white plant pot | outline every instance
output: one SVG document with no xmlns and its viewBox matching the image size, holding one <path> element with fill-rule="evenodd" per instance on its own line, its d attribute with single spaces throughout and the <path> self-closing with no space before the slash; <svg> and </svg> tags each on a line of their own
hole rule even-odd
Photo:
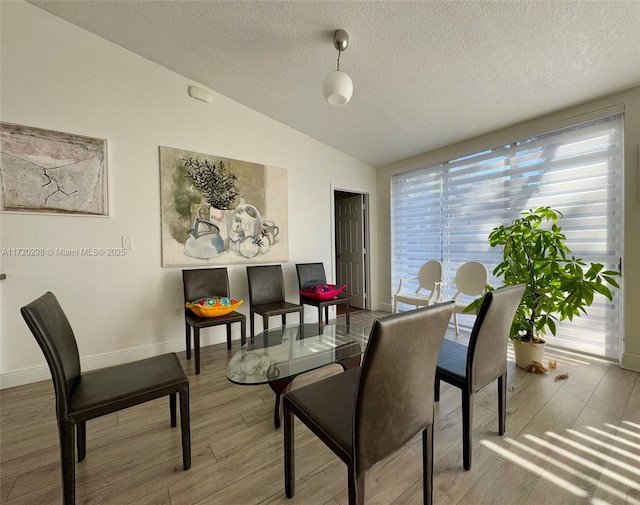
<svg viewBox="0 0 640 505">
<path fill-rule="evenodd" d="M 542 363 L 545 345 L 545 343 L 533 343 L 526 341 L 513 341 L 514 353 L 517 366 L 524 369 L 529 369 L 535 360 Z"/>
</svg>

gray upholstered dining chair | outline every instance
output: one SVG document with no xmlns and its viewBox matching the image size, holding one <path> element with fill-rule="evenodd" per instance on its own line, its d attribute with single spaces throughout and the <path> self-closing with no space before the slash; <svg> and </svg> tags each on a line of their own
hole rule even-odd
<svg viewBox="0 0 640 505">
<path fill-rule="evenodd" d="M 490 291 L 485 294 L 472 331 L 468 346 L 449 340 L 443 342 L 438 359 L 435 386 L 435 401 L 439 401 L 440 381 L 444 381 L 461 389 L 463 422 L 463 465 L 466 471 L 471 468 L 471 444 L 473 425 L 473 394 L 498 379 L 499 436 L 503 435 L 506 428 L 506 390 L 507 368 L 507 346 L 511 325 L 525 289 L 525 285 L 521 284 Z"/>
<path fill-rule="evenodd" d="M 248 281 L 250 304 L 250 331 L 251 337 L 255 337 L 255 329 L 254 314 L 256 313 L 262 316 L 264 330 L 269 329 L 269 317 L 281 315 L 282 325 L 286 325 L 286 314 L 298 312 L 302 324 L 304 311 L 303 305 L 290 303 L 285 300 L 284 278 L 281 265 L 260 265 L 246 267 Z"/>
<path fill-rule="evenodd" d="M 76 339 L 67 318 L 54 294 L 49 292 L 21 308 L 22 315 L 44 354 L 52 376 L 56 402 L 56 410 L 60 444 L 64 505 L 75 505 L 75 446 L 77 442 L 78 461 L 84 460 L 86 453 L 86 421 L 164 396 L 169 396 L 171 426 L 175 427 L 177 423 L 176 401 L 179 394 L 182 447 L 183 469 L 188 470 L 191 465 L 191 450 L 189 404 L 189 381 L 175 353 L 166 354 L 124 364 L 82 373 Z"/>
<path fill-rule="evenodd" d="M 314 299 L 300 294 L 299 303 L 302 305 L 309 305 L 317 307 L 318 311 L 318 322 L 328 324 L 329 318 L 328 311 L 329 307 L 341 305 L 345 307 L 345 321 L 348 326 L 350 323 L 350 305 L 348 296 L 342 293 L 336 297 L 325 300 Z M 323 263 L 319 262 L 313 263 L 297 263 L 296 267 L 300 291 L 327 283 L 325 271 Z M 324 321 L 323 318 L 323 308 L 324 310 Z"/>
<path fill-rule="evenodd" d="M 407 444 L 417 434 L 422 433 L 424 504 L 431 504 L 433 492 L 433 448 L 434 386 L 436 361 L 453 309 L 453 301 L 388 316 L 374 322 L 361 367 L 346 371 L 285 394 L 283 402 L 284 414 L 284 451 L 285 491 L 288 498 L 294 497 L 295 490 L 294 417 L 295 415 L 347 465 L 349 505 L 364 505 L 365 474 L 374 465 Z"/>
<path fill-rule="evenodd" d="M 191 329 L 193 329 L 195 362 L 195 372 L 197 376 L 200 372 L 200 330 L 204 328 L 222 325 L 226 325 L 227 349 L 231 349 L 231 324 L 240 322 L 241 346 L 246 342 L 246 316 L 239 312 L 233 311 L 225 315 L 214 317 L 201 317 L 185 306 L 186 356 L 188 361 L 191 357 Z M 201 269 L 183 270 L 183 290 L 185 303 L 201 298 L 212 297 L 230 297 L 230 291 L 228 273 L 226 267 Z"/>
</svg>

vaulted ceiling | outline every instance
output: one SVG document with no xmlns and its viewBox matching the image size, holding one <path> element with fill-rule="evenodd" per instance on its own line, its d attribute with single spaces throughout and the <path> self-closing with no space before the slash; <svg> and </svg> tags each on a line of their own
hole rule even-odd
<svg viewBox="0 0 640 505">
<path fill-rule="evenodd" d="M 636 1 L 334 1 L 263 1 L 30 0 L 30 3 L 369 164 L 381 166 L 534 117 L 640 85 L 640 3 Z M 355 86 L 352 100 L 341 108 L 325 103 L 321 89 L 324 76 L 336 66 L 337 51 L 333 48 L 333 32 L 340 27 L 350 34 L 349 48 L 342 54 L 340 67 L 350 75 Z"/>
</svg>

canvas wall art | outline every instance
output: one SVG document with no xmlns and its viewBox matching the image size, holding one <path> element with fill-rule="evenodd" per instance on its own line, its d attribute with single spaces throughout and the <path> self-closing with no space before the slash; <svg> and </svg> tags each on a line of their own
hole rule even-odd
<svg viewBox="0 0 640 505">
<path fill-rule="evenodd" d="M 74 134 L 2 122 L 0 126 L 0 210 L 7 212 L 31 212 L 104 216 L 108 215 L 107 176 L 107 151 L 106 140 Z"/>
<path fill-rule="evenodd" d="M 288 228 L 287 173 L 285 169 L 206 154 L 160 146 L 161 223 L 162 227 L 162 266 L 167 267 L 203 265 L 222 265 L 263 262 L 288 262 Z"/>
</svg>

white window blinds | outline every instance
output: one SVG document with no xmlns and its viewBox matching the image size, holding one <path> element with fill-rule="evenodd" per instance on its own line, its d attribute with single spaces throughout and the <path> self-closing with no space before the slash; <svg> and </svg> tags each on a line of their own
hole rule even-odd
<svg viewBox="0 0 640 505">
<path fill-rule="evenodd" d="M 489 247 L 488 236 L 493 227 L 509 223 L 526 210 L 548 205 L 563 212 L 562 227 L 574 255 L 588 261 L 603 263 L 609 269 L 618 269 L 622 254 L 622 188 L 623 152 L 622 143 L 623 115 L 617 114 L 445 162 L 392 176 L 392 291 L 397 288 L 400 278 L 415 277 L 421 265 L 431 259 L 441 259 L 445 269 L 445 297 L 452 297 L 455 291 L 454 278 L 458 267 L 466 261 L 481 261 L 488 267 L 491 285 L 498 287 L 500 283 L 491 273 L 501 258 L 501 249 Z M 559 325 L 556 338 L 547 338 L 548 343 L 618 359 L 622 323 L 621 290 L 615 290 L 613 303 L 600 296 L 588 310 L 588 315 Z M 459 321 L 473 324 L 472 316 L 463 316 Z"/>
</svg>

